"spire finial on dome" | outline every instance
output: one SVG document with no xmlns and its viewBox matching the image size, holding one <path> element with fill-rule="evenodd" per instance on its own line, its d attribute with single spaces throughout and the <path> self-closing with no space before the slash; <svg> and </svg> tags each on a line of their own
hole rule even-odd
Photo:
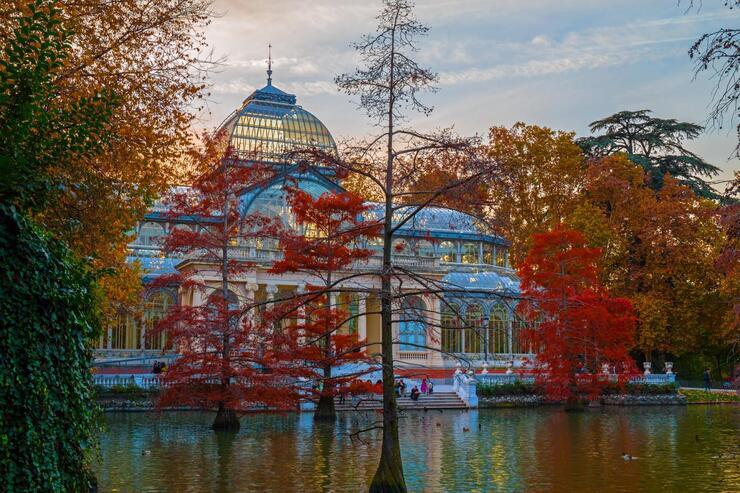
<svg viewBox="0 0 740 493">
<path fill-rule="evenodd" d="M 268 44 L 268 67 L 267 74 L 268 76 L 267 81 L 267 85 L 270 86 L 272 85 L 272 81 L 271 56 L 271 44 Z"/>
</svg>

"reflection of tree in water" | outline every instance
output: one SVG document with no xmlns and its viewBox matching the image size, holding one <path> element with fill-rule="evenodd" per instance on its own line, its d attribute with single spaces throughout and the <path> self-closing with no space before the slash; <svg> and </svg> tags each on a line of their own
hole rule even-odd
<svg viewBox="0 0 740 493">
<path fill-rule="evenodd" d="M 238 433 L 234 431 L 219 431 L 215 432 L 216 446 L 216 450 L 217 478 L 215 491 L 219 493 L 227 493 L 235 490 L 231 485 L 230 470 L 233 458 L 233 447 Z"/>
<path fill-rule="evenodd" d="M 332 449 L 335 443 L 335 426 L 333 422 L 322 423 L 316 422 L 314 431 L 315 467 L 315 476 L 317 479 L 317 486 L 319 490 L 325 492 L 332 491 L 331 485 L 333 473 L 332 466 Z"/>
</svg>

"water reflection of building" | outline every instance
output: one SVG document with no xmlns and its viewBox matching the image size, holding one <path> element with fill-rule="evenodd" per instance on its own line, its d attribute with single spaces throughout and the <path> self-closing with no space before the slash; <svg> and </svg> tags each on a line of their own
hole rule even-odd
<svg viewBox="0 0 740 493">
<path fill-rule="evenodd" d="M 456 293 L 448 293 L 449 306 L 444 306 L 436 296 L 416 296 L 407 298 L 406 309 L 426 315 L 429 324 L 411 321 L 396 323 L 396 357 L 401 361 L 428 368 L 450 367 L 454 360 L 438 352 L 417 347 L 427 345 L 441 349 L 446 353 L 502 362 L 521 357 L 524 352 L 518 341 L 519 325 L 513 317 L 513 299 L 518 291 L 518 281 L 508 262 L 508 241 L 487 232 L 471 216 L 449 209 L 430 206 L 397 232 L 394 242 L 394 259 L 397 264 L 450 286 Z M 258 154 L 262 161 L 280 166 L 283 174 L 296 178 L 301 188 L 315 196 L 342 188 L 330 175 L 320 170 L 300 171 L 283 157 L 292 149 L 311 146 L 335 153 L 336 147 L 331 134 L 321 121 L 296 103 L 296 97 L 277 89 L 268 78 L 267 86 L 253 92 L 224 123 L 234 149 L 242 156 Z M 150 293 L 143 306 L 143 317 L 122 316 L 107 328 L 97 346 L 99 356 L 121 356 L 163 351 L 166 339 L 164 334 L 152 338 L 151 329 L 172 303 L 200 304 L 206 301 L 196 292 L 171 289 Z M 187 218 L 175 222 L 166 220 L 164 206 L 158 202 L 149 210 L 132 235 L 129 261 L 139 261 L 147 280 L 160 275 L 197 267 L 193 259 L 164 257 L 158 245 L 171 228 L 196 228 Z M 231 285 L 235 295 L 247 299 L 266 301 L 305 285 L 307 280 L 298 275 L 271 276 L 267 270 L 278 254 L 277 245 L 268 241 L 236 246 L 238 257 L 257 264 L 242 280 Z M 337 301 L 359 316 L 344 328 L 368 339 L 370 352 L 375 351 L 380 340 L 380 316 L 373 313 L 380 305 L 377 298 L 341 295 Z M 240 199 L 243 214 L 258 212 L 287 218 L 289 211 L 283 196 L 284 176 L 261 188 L 245 193 Z M 372 243 L 368 247 L 381 252 L 382 244 Z M 410 279 L 408 289 L 420 288 Z M 461 329 L 461 316 L 470 328 Z M 380 262 L 378 256 L 370 262 Z"/>
</svg>

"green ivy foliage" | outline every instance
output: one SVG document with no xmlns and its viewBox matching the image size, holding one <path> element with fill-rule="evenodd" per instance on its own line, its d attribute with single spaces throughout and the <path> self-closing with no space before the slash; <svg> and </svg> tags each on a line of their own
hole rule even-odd
<svg viewBox="0 0 740 493">
<path fill-rule="evenodd" d="M 99 319 L 94 298 L 95 280 L 83 262 L 75 257 L 63 243 L 48 236 L 11 206 L 0 204 L 0 345 L 0 472 L 0 490 L 7 492 L 89 492 L 95 481 L 89 465 L 94 454 L 97 429 L 97 408 L 92 397 L 92 377 L 88 366 L 92 355 L 89 342 L 99 332 Z"/>
</svg>

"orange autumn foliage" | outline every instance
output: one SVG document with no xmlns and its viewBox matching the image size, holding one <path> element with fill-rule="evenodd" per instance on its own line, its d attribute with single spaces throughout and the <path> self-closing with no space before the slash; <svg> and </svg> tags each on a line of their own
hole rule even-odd
<svg viewBox="0 0 740 493">
<path fill-rule="evenodd" d="M 209 2 L 204 0 L 162 0 L 155 2 L 140 0 L 76 0 L 56 3 L 65 28 L 71 30 L 70 51 L 55 81 L 57 104 L 61 105 L 104 92 L 115 95 L 115 105 L 107 128 L 108 144 L 102 152 L 50 170 L 56 184 L 57 196 L 34 218 L 46 228 L 65 240 L 78 255 L 91 258 L 93 267 L 101 270 L 105 314 L 112 316 L 118 309 L 135 303 L 140 286 L 136 269 L 126 264 L 126 245 L 130 239 L 128 235 L 155 198 L 165 192 L 168 186 L 182 178 L 180 171 L 183 152 L 191 146 L 190 124 L 204 94 L 202 53 L 205 47 L 203 28 L 208 23 Z M 28 0 L 9 0 L 0 4 L 0 37 L 6 37 Z"/>
<path fill-rule="evenodd" d="M 602 280 L 614 293 L 632 300 L 639 317 L 637 347 L 646 353 L 654 351 L 680 355 L 716 345 L 723 346 L 731 340 L 726 313 L 731 310 L 731 301 L 721 289 L 723 276 L 715 264 L 727 239 L 718 222 L 718 207 L 716 203 L 699 197 L 666 174 L 663 188 L 658 193 L 646 186 L 647 177 L 642 169 L 631 163 L 623 154 L 594 161 L 589 167 L 586 188 L 590 204 L 571 215 L 569 223 L 585 231 L 592 243 L 604 250 Z"/>
</svg>

